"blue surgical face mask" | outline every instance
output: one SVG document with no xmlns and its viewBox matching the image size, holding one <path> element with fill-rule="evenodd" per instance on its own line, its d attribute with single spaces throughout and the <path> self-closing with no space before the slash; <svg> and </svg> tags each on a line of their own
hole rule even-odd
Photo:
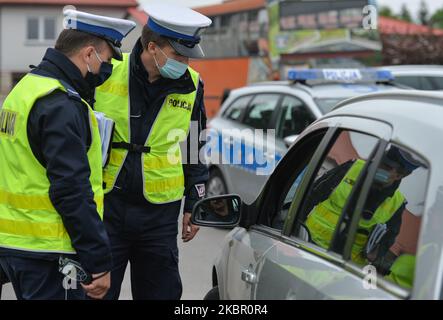
<svg viewBox="0 0 443 320">
<path fill-rule="evenodd" d="M 390 175 L 389 171 L 380 168 L 378 169 L 377 170 L 375 176 L 375 182 L 376 182 L 382 185 L 386 185 L 389 183 L 390 179 Z"/>
<path fill-rule="evenodd" d="M 160 67 L 154 55 L 154 59 L 157 67 L 162 77 L 172 79 L 177 79 L 184 75 L 184 74 L 188 68 L 188 65 L 180 62 L 168 57 L 163 51 L 162 49 L 158 47 L 162 53 L 167 59 L 167 60 L 164 66 Z"/>
</svg>

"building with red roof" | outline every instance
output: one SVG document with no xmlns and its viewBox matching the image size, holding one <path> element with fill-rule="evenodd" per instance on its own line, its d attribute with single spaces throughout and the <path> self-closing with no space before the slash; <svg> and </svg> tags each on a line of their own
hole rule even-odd
<svg viewBox="0 0 443 320">
<path fill-rule="evenodd" d="M 379 32 L 382 34 L 396 34 L 401 35 L 422 34 L 443 35 L 443 29 L 436 29 L 425 26 L 412 23 L 405 21 L 387 17 L 379 17 Z"/>
<path fill-rule="evenodd" d="M 227 0 L 222 3 L 213 5 L 193 8 L 197 11 L 205 15 L 210 17 L 235 13 L 239 12 L 256 10 L 264 8 L 266 4 L 266 0 Z M 435 35 L 443 35 L 443 29 L 434 29 L 421 25 L 393 18 L 385 17 L 379 17 L 378 22 L 378 29 L 381 34 L 427 34 L 431 33 Z M 127 10 L 132 17 L 133 17 L 136 22 L 143 24 L 146 22 L 148 15 L 144 12 L 134 7 Z M 5 0 L 0 0 L 0 3 Z"/>
<path fill-rule="evenodd" d="M 128 9 L 136 8 L 138 4 L 136 0 L 0 0 L 0 94 L 6 94 L 19 78 L 29 71 L 29 65 L 39 63 L 47 48 L 53 46 L 58 35 L 63 28 L 63 18 L 62 11 L 65 6 L 72 5 L 82 11 L 118 18 L 128 18 Z M 132 33 L 123 41 L 123 50 L 130 50 L 139 35 Z"/>
<path fill-rule="evenodd" d="M 137 0 L 71 0 L 67 1 L 61 0 L 0 0 L 0 6 L 11 5 L 27 5 L 31 4 L 37 6 L 45 5 L 52 6 L 56 6 L 71 5 L 75 6 L 96 7 L 117 7 L 124 8 L 133 7 L 137 6 Z"/>
<path fill-rule="evenodd" d="M 239 13 L 244 13 L 244 16 L 250 17 L 266 8 L 266 0 L 230 0 L 219 4 L 193 8 L 197 11 L 213 19 L 213 25 L 203 37 L 204 41 L 203 47 L 210 52 L 208 59 L 196 60 L 192 61 L 191 65 L 200 72 L 205 82 L 205 93 L 207 109 L 210 116 L 218 109 L 220 96 L 225 88 L 233 88 L 242 86 L 256 79 L 258 75 L 266 75 L 266 71 L 262 69 L 257 70 L 257 66 L 264 66 L 267 62 L 265 58 L 259 54 L 251 55 L 244 54 L 244 48 L 236 47 L 233 40 L 239 40 L 237 35 L 245 32 L 240 30 L 240 23 L 227 23 L 229 17 Z M 367 60 L 371 61 L 375 56 L 374 52 L 381 50 L 381 43 L 376 43 L 378 47 L 370 46 L 371 42 L 359 41 L 348 42 L 342 41 L 342 43 L 334 43 L 334 47 L 357 47 L 352 51 L 326 51 L 319 48 L 314 52 L 302 52 L 281 54 L 281 61 L 289 63 L 296 61 L 305 61 L 311 59 L 317 59 L 317 61 L 326 61 L 330 59 L 340 59 L 346 62 L 350 59 Z M 428 27 L 390 18 L 378 17 L 378 32 L 382 40 L 395 35 L 426 34 L 443 35 L 443 30 L 437 29 L 432 29 Z M 140 28 L 146 23 L 148 17 L 146 13 L 136 8 L 129 8 L 128 12 L 132 20 L 138 23 Z M 225 28 L 226 36 L 213 39 L 213 28 Z M 269 36 L 265 36 L 255 43 L 266 51 Z M 223 52 L 239 52 L 237 56 L 223 53 Z M 214 53 L 219 54 L 213 57 Z M 233 74 L 232 70 L 237 70 Z"/>
</svg>

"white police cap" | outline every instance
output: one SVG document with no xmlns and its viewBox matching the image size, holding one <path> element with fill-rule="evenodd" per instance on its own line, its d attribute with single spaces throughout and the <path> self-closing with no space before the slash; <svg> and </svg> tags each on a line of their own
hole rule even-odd
<svg viewBox="0 0 443 320">
<path fill-rule="evenodd" d="M 160 35 L 167 38 L 172 47 L 181 55 L 191 58 L 199 58 L 204 57 L 204 53 L 200 45 L 201 35 L 212 23 L 211 19 L 189 8 L 180 5 L 164 4 L 155 3 L 143 6 L 144 11 L 149 15 L 147 23 L 148 28 Z"/>
<path fill-rule="evenodd" d="M 132 21 L 121 19 L 91 14 L 71 9 L 69 9 L 64 11 L 64 25 L 65 29 L 73 29 L 92 34 L 107 41 L 114 52 L 114 58 L 118 60 L 122 60 L 121 41 L 136 27 L 136 23 Z"/>
</svg>

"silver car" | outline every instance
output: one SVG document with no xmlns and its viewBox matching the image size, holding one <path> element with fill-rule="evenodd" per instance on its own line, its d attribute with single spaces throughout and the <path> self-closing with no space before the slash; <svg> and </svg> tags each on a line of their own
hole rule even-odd
<svg viewBox="0 0 443 320">
<path fill-rule="evenodd" d="M 361 77 L 357 79 L 339 78 L 333 71 L 338 73 L 342 70 L 299 70 L 292 74 L 293 80 L 261 83 L 238 89 L 232 91 L 217 114 L 208 124 L 212 137 L 212 141 L 219 140 L 216 146 L 211 147 L 209 159 L 217 159 L 218 161 L 208 161 L 210 176 L 207 186 L 207 194 L 216 195 L 231 193 L 239 194 L 245 202 L 250 203 L 255 199 L 272 170 L 284 155 L 296 138 L 308 125 L 328 112 L 339 102 L 345 99 L 369 93 L 390 91 L 396 88 L 390 83 L 393 79 L 391 74 L 371 74 L 366 70 L 362 70 L 368 77 Z M 253 139 L 243 136 L 240 132 L 253 129 L 275 130 L 275 143 L 265 145 L 268 137 L 265 133 L 262 139 Z M 236 162 L 223 158 L 230 157 L 229 152 L 222 152 L 222 148 L 230 149 L 236 140 L 241 140 L 240 144 L 245 157 Z M 257 172 L 258 167 L 269 169 L 259 174 Z M 329 71 L 329 77 L 323 77 L 323 71 Z M 257 157 L 266 159 L 257 165 Z M 246 163 L 247 158 L 252 158 L 250 162 Z"/>
<path fill-rule="evenodd" d="M 437 92 L 399 91 L 388 93 L 377 93 L 351 99 L 339 104 L 334 110 L 315 122 L 300 134 L 267 181 L 257 199 L 249 206 L 237 195 L 224 195 L 201 200 L 194 208 L 192 218 L 195 224 L 205 226 L 237 226 L 225 238 L 221 251 L 212 268 L 213 289 L 207 294 L 206 299 L 443 299 L 443 150 L 440 146 L 443 133 L 443 94 Z"/>
<path fill-rule="evenodd" d="M 437 65 L 397 65 L 395 66 L 385 66 L 380 68 L 384 70 L 388 70 L 392 73 L 395 78 L 395 84 L 405 86 L 415 89 L 420 90 L 443 90 L 443 66 Z"/>
</svg>

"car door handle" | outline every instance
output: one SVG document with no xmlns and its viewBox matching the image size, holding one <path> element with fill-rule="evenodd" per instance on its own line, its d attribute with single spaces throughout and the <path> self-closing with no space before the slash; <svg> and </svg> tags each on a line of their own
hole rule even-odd
<svg viewBox="0 0 443 320">
<path fill-rule="evenodd" d="M 247 283 L 254 284 L 257 282 L 257 277 L 255 272 L 248 269 L 244 270 L 243 270 L 241 275 L 241 279 Z"/>
</svg>

